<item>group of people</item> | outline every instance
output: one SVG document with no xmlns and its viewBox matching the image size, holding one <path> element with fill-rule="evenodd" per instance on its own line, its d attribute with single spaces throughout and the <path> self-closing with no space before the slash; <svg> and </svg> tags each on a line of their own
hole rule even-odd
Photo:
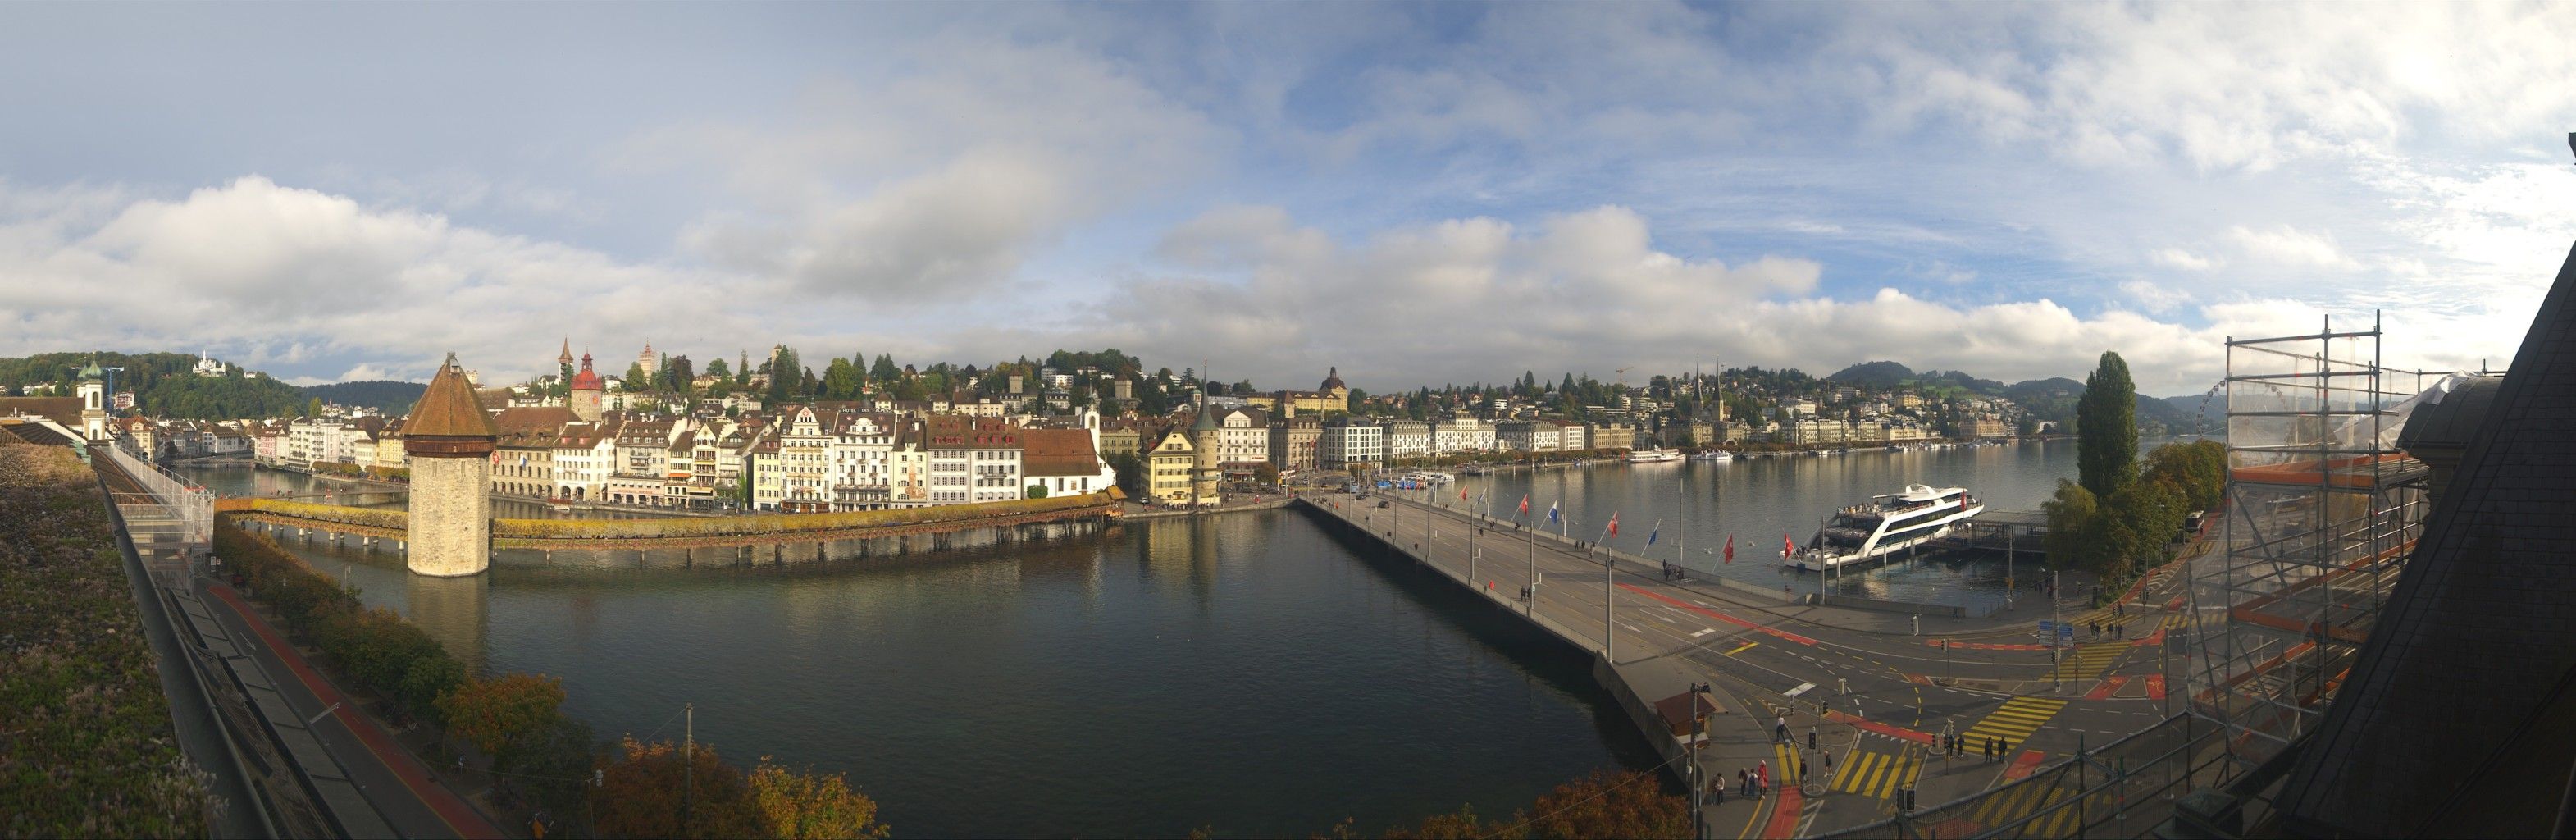
<svg viewBox="0 0 2576 840">
<path fill-rule="evenodd" d="M 2097 621 L 2090 621 L 2088 627 L 2094 636 L 2103 635 L 2106 631 L 2115 639 L 2125 638 L 2125 623 L 2105 623 Z"/>
<path fill-rule="evenodd" d="M 1665 560 L 1662 564 L 1662 578 L 1667 581 L 1682 580 L 1686 578 L 1686 570 Z"/>
<path fill-rule="evenodd" d="M 1760 798 L 1766 795 L 1770 787 L 1770 775 L 1766 762 L 1759 762 L 1754 768 L 1740 769 L 1737 775 L 1735 789 L 1739 795 Z M 1716 789 L 1717 802 L 1721 804 L 1725 795 L 1723 789 Z M 1717 787 L 1713 780 L 1712 789 Z"/>
</svg>

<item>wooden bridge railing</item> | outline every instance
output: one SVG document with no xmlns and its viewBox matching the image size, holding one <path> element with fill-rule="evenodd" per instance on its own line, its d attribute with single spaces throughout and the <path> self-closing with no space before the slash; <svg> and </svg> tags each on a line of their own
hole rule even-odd
<svg viewBox="0 0 2576 840">
<path fill-rule="evenodd" d="M 948 524 L 970 527 L 979 521 L 1021 519 L 1052 514 L 1070 514 L 1095 508 L 1107 511 L 1125 496 L 1114 488 L 1100 493 L 1053 498 L 879 511 L 637 519 L 492 519 L 491 536 L 496 542 L 577 542 L 587 540 L 689 540 L 880 529 L 916 530 Z M 289 519 L 325 525 L 344 525 L 376 531 L 405 532 L 409 523 L 408 512 L 310 503 L 270 498 L 230 498 L 215 501 L 217 514 L 245 514 L 267 519 Z"/>
</svg>

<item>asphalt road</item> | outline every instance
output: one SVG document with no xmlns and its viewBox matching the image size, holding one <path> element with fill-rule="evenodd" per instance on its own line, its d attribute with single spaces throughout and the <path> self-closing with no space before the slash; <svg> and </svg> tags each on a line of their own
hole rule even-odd
<svg viewBox="0 0 2576 840">
<path fill-rule="evenodd" d="M 1666 581 L 1657 564 L 1623 560 L 1606 570 L 1601 556 L 1503 524 L 1480 524 L 1464 512 L 1376 492 L 1363 501 L 1340 495 L 1316 497 L 1328 509 L 1407 551 L 1427 546 L 1433 564 L 1587 648 L 1600 651 L 1606 622 L 1618 664 L 1673 660 L 1710 679 L 1725 679 L 1743 702 L 1763 705 L 1762 722 L 1787 714 L 1797 749 L 1775 748 L 1775 771 L 1805 762 L 1822 795 L 1800 798 L 1794 813 L 1770 815 L 1780 799 L 1735 805 L 1754 817 L 1712 819 L 1727 836 L 1800 836 L 1878 821 L 1893 813 L 1898 789 L 1911 782 L 1921 806 L 1956 799 L 2016 778 L 2034 766 L 2148 727 L 2167 716 L 2156 630 L 2184 619 L 2162 608 L 2182 591 L 2178 573 L 2151 579 L 2126 609 L 2083 610 L 2081 601 L 2057 605 L 2061 616 L 2079 624 L 2077 646 L 2057 657 L 2036 642 L 2034 620 L 2049 614 L 2033 603 L 2003 620 L 1956 622 L 1946 636 L 1913 636 L 1904 616 L 1782 603 L 1780 598 L 1706 581 Z M 1945 732 L 1976 737 L 1961 756 L 1945 757 L 1933 746 Z M 2083 630 L 2086 621 L 2126 623 L 2122 638 Z M 2008 756 L 1990 761 L 1981 752 L 1987 736 L 2010 743 Z M 1535 600 L 1521 600 L 1522 587 L 1535 577 L 1539 582 Z M 1834 753 L 1834 775 L 1823 771 L 1825 751 Z M 1722 763 L 1709 767 L 1716 775 L 1733 776 Z M 1804 750 L 1811 729 L 1819 749 Z"/>
</svg>

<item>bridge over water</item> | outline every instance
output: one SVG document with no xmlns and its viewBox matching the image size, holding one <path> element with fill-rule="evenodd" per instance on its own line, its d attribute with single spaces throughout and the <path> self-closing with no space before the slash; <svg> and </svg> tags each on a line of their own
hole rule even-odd
<svg viewBox="0 0 2576 840">
<path fill-rule="evenodd" d="M 1060 523 L 1099 522 L 1114 517 L 1123 495 L 1114 489 L 1100 493 L 1055 498 L 894 510 L 804 514 L 770 514 L 652 519 L 492 519 L 490 535 L 493 549 L 574 550 L 686 550 L 881 539 Z M 216 501 L 216 514 L 229 521 L 376 540 L 407 541 L 410 515 L 406 512 L 270 498 L 237 498 Z"/>
</svg>

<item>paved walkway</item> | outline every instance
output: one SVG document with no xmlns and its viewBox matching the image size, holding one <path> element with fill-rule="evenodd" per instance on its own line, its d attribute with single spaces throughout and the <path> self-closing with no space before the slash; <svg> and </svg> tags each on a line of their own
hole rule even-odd
<svg viewBox="0 0 2576 840">
<path fill-rule="evenodd" d="M 507 836 L 460 796 L 437 781 L 423 765 L 399 745 L 392 736 L 362 714 L 353 701 L 328 682 L 285 637 L 229 586 L 200 584 L 198 591 L 207 603 L 229 607 L 214 612 L 235 639 L 257 639 L 261 644 L 244 646 L 268 673 L 287 677 L 276 684 L 294 712 L 309 720 L 320 717 L 311 727 L 385 821 L 406 838 L 501 838 Z"/>
</svg>

